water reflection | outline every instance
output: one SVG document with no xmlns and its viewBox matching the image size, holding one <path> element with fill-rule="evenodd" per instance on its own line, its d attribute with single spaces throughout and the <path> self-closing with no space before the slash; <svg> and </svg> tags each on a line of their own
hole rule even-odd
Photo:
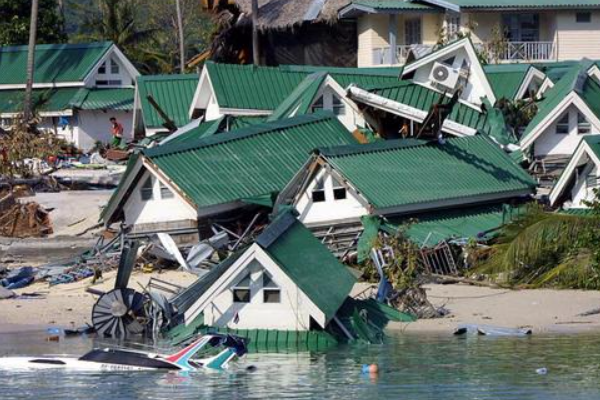
<svg viewBox="0 0 600 400">
<path fill-rule="evenodd" d="M 49 371 L 38 371 L 33 373 L 0 371 L 0 391 L 2 399 L 85 399 L 95 400 L 139 398 L 176 400 L 205 398 L 224 399 L 309 399 L 363 399 L 386 398 L 431 399 L 600 399 L 600 381 L 598 377 L 598 361 L 600 357 L 600 336 L 534 336 L 527 338 L 506 338 L 398 335 L 390 338 L 384 345 L 342 346 L 322 353 L 252 354 L 228 372 L 198 372 L 186 374 L 153 372 L 119 373 L 76 373 Z M 0 335 L 0 354 L 37 354 L 60 353 L 81 354 L 92 346 L 91 340 L 83 338 L 70 339 L 55 343 L 44 342 L 44 334 L 28 335 Z M 379 363 L 380 371 L 377 375 L 361 374 L 361 365 Z M 537 375 L 536 368 L 548 368 L 548 375 Z M 257 366 L 254 372 L 245 369 L 249 365 Z"/>
</svg>

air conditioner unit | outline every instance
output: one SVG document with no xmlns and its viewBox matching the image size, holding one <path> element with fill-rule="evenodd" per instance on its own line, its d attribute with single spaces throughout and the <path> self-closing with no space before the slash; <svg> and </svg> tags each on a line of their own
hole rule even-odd
<svg viewBox="0 0 600 400">
<path fill-rule="evenodd" d="M 435 62 L 432 69 L 429 77 L 431 82 L 449 89 L 455 89 L 457 85 L 460 75 L 459 71 L 456 69 L 443 63 Z"/>
</svg>

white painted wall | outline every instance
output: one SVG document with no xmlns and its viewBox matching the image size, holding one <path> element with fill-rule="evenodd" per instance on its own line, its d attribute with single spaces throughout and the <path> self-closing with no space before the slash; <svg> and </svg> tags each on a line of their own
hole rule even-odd
<svg viewBox="0 0 600 400">
<path fill-rule="evenodd" d="M 106 62 L 106 69 L 105 73 L 98 73 L 102 63 L 99 63 L 95 68 L 94 73 L 89 76 L 85 86 L 90 87 L 103 87 L 132 86 L 135 84 L 135 79 L 129 73 L 119 58 L 113 53 L 108 58 Z M 97 85 L 97 81 L 109 81 L 107 80 L 115 81 L 119 81 L 122 83 L 115 85 Z M 110 65 L 112 63 L 116 63 L 119 69 L 118 73 L 112 73 Z"/>
<path fill-rule="evenodd" d="M 588 186 L 587 181 L 588 178 L 595 180 L 600 177 L 599 172 L 600 172 L 596 165 L 589 159 L 588 163 L 577 177 L 574 185 L 571 191 L 571 195 L 572 201 L 570 207 L 573 208 L 587 208 L 589 207 L 584 203 L 595 200 L 594 186 Z"/>
<path fill-rule="evenodd" d="M 556 25 L 559 54 L 559 60 L 580 59 L 584 57 L 591 59 L 600 59 L 600 11 L 591 11 L 591 23 L 580 23 L 576 22 L 576 11 L 563 11 L 556 14 Z"/>
<path fill-rule="evenodd" d="M 220 111 L 216 98 L 213 93 L 210 93 L 208 101 L 208 105 L 205 112 L 205 121 L 210 121 L 215 120 L 223 116 Z"/>
<path fill-rule="evenodd" d="M 112 140 L 110 118 L 114 117 L 122 124 L 124 129 L 123 136 L 124 140 L 129 141 L 133 139 L 133 131 L 132 127 L 133 121 L 133 113 L 125 111 L 109 111 L 105 112 L 100 110 L 81 110 L 77 112 L 77 120 L 76 129 L 74 129 L 73 140 L 76 146 L 84 151 L 90 150 L 94 145 L 96 141 L 100 141 L 106 144 Z"/>
<path fill-rule="evenodd" d="M 346 96 L 341 96 L 333 89 L 330 86 L 326 85 L 322 91 L 323 103 L 323 109 L 334 112 L 339 121 L 351 132 L 355 130 L 359 127 L 365 127 L 365 121 L 363 115 L 359 112 L 355 110 Z M 337 98 L 344 105 L 343 109 L 334 110 L 334 98 Z"/>
<path fill-rule="evenodd" d="M 554 122 L 534 141 L 534 155 L 540 157 L 550 155 L 573 155 L 582 138 L 587 135 L 577 134 L 577 118 L 578 110 L 575 105 L 570 105 L 564 113 L 557 116 Z M 569 134 L 556 134 L 556 126 L 566 112 L 569 114 Z M 591 134 L 599 134 L 598 129 L 592 125 L 591 128 Z"/>
<path fill-rule="evenodd" d="M 356 194 L 350 191 L 346 191 L 347 199 L 337 200 L 334 199 L 333 190 L 333 177 L 323 167 L 307 187 L 307 190 L 301 194 L 295 202 L 294 206 L 299 213 L 299 220 L 308 226 L 324 225 L 338 222 L 358 220 L 362 216 L 368 214 L 367 208 L 360 203 Z M 323 179 L 325 190 L 325 201 L 315 203 L 312 199 L 312 193 L 316 186 L 319 179 Z"/>
<path fill-rule="evenodd" d="M 265 268 L 254 258 L 220 293 L 213 298 L 211 302 L 204 310 L 204 321 L 208 326 L 227 327 L 237 329 L 272 329 L 305 331 L 309 329 L 310 314 L 307 305 L 309 300 L 295 284 L 279 269 L 270 271 L 273 281 L 280 287 L 280 303 L 263 303 L 262 275 Z M 249 271 L 251 275 L 251 303 L 233 303 L 233 289 L 241 279 L 247 276 Z M 236 324 L 234 320 L 237 313 L 239 320 Z"/>
<path fill-rule="evenodd" d="M 459 78 L 458 86 L 462 83 L 465 87 L 461 93 L 460 99 L 466 102 L 477 106 L 481 105 L 481 97 L 488 96 L 484 89 L 484 80 L 473 70 L 472 65 L 477 60 L 471 60 L 467 52 L 464 47 L 460 47 L 435 61 L 442 62 L 449 60 L 454 57 L 452 65 L 453 68 L 460 70 L 465 60 L 471 72 L 468 72 L 468 80 L 465 81 L 465 78 Z M 427 87 L 434 88 L 437 90 L 443 90 L 432 83 L 430 79 L 430 74 L 434 65 L 434 61 L 419 67 L 415 72 L 413 81 Z"/>
<path fill-rule="evenodd" d="M 174 198 L 166 199 L 161 198 L 159 181 L 155 175 L 146 169 L 143 175 L 126 201 L 124 205 L 124 224 L 131 225 L 190 220 L 197 220 L 197 214 L 193 207 L 179 197 L 176 192 Z M 153 194 L 153 200 L 146 201 L 142 200 L 141 189 L 148 176 L 152 175 L 154 179 Z"/>
</svg>

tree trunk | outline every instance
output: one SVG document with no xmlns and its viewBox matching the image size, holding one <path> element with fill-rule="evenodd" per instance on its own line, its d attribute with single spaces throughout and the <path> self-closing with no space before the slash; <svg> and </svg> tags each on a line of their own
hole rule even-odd
<svg viewBox="0 0 600 400">
<path fill-rule="evenodd" d="M 27 69 L 27 75 L 24 105 L 24 119 L 27 124 L 32 120 L 32 97 L 34 73 L 35 49 L 37 29 L 38 9 L 38 0 L 32 0 L 30 26 L 28 50 Z"/>
<path fill-rule="evenodd" d="M 258 0 L 252 0 L 252 34 L 253 56 L 253 61 L 254 65 L 260 65 L 260 50 L 258 30 L 258 21 L 259 13 Z"/>
<path fill-rule="evenodd" d="M 176 0 L 177 21 L 178 29 L 179 44 L 180 60 L 180 71 L 182 74 L 185 73 L 185 64 L 186 60 L 185 51 L 184 35 L 183 28 L 183 20 L 182 16 L 181 3 L 180 5 L 181 0 Z"/>
</svg>

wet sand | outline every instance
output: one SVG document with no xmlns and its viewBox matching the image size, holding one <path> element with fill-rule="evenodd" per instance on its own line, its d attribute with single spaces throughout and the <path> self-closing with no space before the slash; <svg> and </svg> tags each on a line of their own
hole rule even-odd
<svg viewBox="0 0 600 400">
<path fill-rule="evenodd" d="M 508 327 L 530 327 L 535 332 L 549 332 L 568 333 L 600 331 L 600 314 L 588 316 L 577 315 L 600 307 L 600 291 L 560 290 L 516 290 L 496 289 L 458 284 L 453 285 L 426 285 L 428 296 L 435 306 L 444 306 L 450 311 L 450 315 L 442 319 L 422 320 L 412 323 L 391 323 L 387 328 L 393 330 L 401 330 L 407 333 L 422 333 L 426 332 L 451 333 L 458 324 L 465 323 L 492 325 Z M 17 291 L 19 293 L 37 292 L 46 294 L 44 299 L 18 299 L 0 300 L 0 332 L 35 329 L 59 326 L 64 327 L 78 327 L 90 322 L 92 306 L 98 298 L 84 291 L 91 286 L 91 278 L 78 282 L 50 287 L 45 283 L 38 283 Z M 146 274 L 136 270 L 130 279 L 130 287 L 139 290 L 148 283 L 150 278 L 154 277 L 186 287 L 195 280 L 196 276 L 187 272 L 170 270 L 162 273 Z M 92 286 L 96 290 L 106 291 L 112 289 L 117 272 L 113 271 L 106 274 L 102 283 Z M 364 290 L 367 284 L 357 284 L 354 293 Z"/>
</svg>

